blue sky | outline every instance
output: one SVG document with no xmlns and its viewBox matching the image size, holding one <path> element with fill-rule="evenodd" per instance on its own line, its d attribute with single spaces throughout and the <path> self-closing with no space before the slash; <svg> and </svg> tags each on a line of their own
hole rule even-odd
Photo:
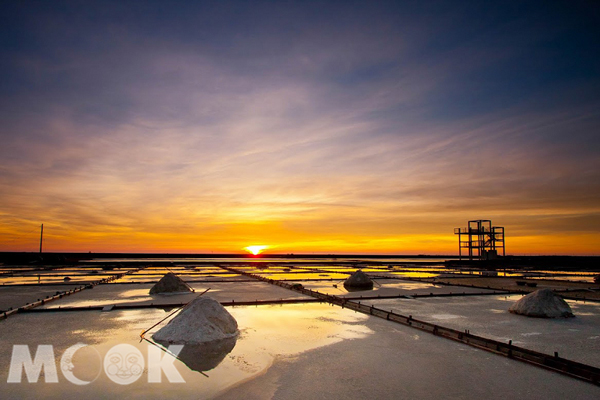
<svg viewBox="0 0 600 400">
<path fill-rule="evenodd" d="M 150 2 L 4 1 L 0 6 L 0 120 L 0 249 L 34 250 L 31 234 L 42 222 L 48 225 L 48 247 L 55 250 L 233 251 L 250 244 L 272 245 L 274 251 L 456 252 L 452 228 L 482 217 L 506 228 L 515 253 L 599 254 L 600 155 L 600 59 L 597 49 L 600 6 L 592 2 L 348 2 Z"/>
</svg>

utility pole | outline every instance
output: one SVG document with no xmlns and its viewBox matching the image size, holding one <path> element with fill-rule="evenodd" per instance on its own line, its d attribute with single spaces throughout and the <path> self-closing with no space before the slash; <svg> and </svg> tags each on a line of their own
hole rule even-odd
<svg viewBox="0 0 600 400">
<path fill-rule="evenodd" d="M 42 249 L 43 233 L 43 224 L 41 224 L 41 228 L 40 243 L 40 251 L 39 249 L 40 254 L 42 253 Z"/>
</svg>

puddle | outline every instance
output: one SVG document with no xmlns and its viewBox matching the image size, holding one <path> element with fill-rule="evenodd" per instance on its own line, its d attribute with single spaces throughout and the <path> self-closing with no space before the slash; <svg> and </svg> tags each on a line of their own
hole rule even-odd
<svg viewBox="0 0 600 400">
<path fill-rule="evenodd" d="M 450 314 L 433 314 L 429 316 L 434 319 L 443 320 L 448 320 L 455 319 L 464 318 L 466 317 L 458 315 Z"/>
<path fill-rule="evenodd" d="M 344 295 L 359 296 L 361 295 L 368 296 L 375 293 L 379 294 L 378 291 L 383 290 L 382 294 L 399 294 L 396 292 L 388 292 L 384 290 L 389 289 L 410 291 L 422 289 L 430 289 L 437 288 L 437 286 L 428 283 L 414 282 L 397 282 L 393 280 L 379 279 L 374 279 L 374 285 L 372 289 L 354 289 L 349 291 L 343 286 L 343 281 L 323 282 L 307 282 L 299 281 L 290 283 L 301 283 L 305 288 L 318 291 L 322 293 L 336 295 Z"/>
<path fill-rule="evenodd" d="M 343 310 L 322 304 L 251 307 L 237 307 L 228 309 L 238 322 L 241 333 L 239 343 L 248 345 L 252 348 L 261 349 L 274 357 L 295 355 L 311 349 L 328 345 L 338 342 L 344 339 L 359 339 L 373 332 L 370 329 L 359 323 L 369 318 L 365 315 L 344 309 Z"/>
<path fill-rule="evenodd" d="M 381 284 L 383 288 L 390 288 L 407 290 L 430 289 L 437 288 L 441 287 L 433 284 L 428 283 L 412 282 L 407 282 L 389 283 L 385 280 L 377 280 L 377 282 Z"/>
<path fill-rule="evenodd" d="M 426 272 L 390 272 L 391 275 L 403 277 L 416 278 L 426 278 L 437 277 L 441 274 Z"/>
<path fill-rule="evenodd" d="M 133 310 L 104 313 L 88 312 L 29 315 L 10 321 L 14 326 L 0 326 L 0 343 L 4 353 L 14 344 L 21 343 L 17 331 L 27 326 L 39 327 L 52 319 L 57 328 L 50 333 L 45 329 L 37 329 L 29 332 L 27 342 L 54 344 L 59 382 L 52 385 L 34 384 L 5 385 L 4 395 L 13 398 L 55 398 L 110 397 L 145 398 L 154 397 L 159 389 L 161 398 L 209 398 L 234 385 L 265 372 L 276 359 L 285 358 L 345 340 L 357 340 L 374 333 L 364 324 L 369 316 L 324 304 L 294 304 L 281 306 L 227 307 L 228 311 L 236 318 L 241 333 L 230 348 L 220 348 L 221 353 L 205 362 L 186 361 L 192 368 L 177 359 L 172 363 L 185 383 L 169 382 L 169 376 L 163 372 L 160 382 L 152 381 L 156 376 L 156 365 L 151 365 L 152 345 L 138 340 L 140 332 L 166 316 L 165 312 L 158 310 Z M 61 355 L 79 342 L 90 345 L 70 352 L 67 358 L 72 363 L 70 371 L 77 380 L 91 382 L 85 385 L 76 385 L 61 372 Z M 123 379 L 133 379 L 129 384 L 116 384 L 106 368 L 117 371 Z M 113 356 L 115 346 L 124 346 L 128 349 L 124 357 Z M 162 324 L 146 334 L 148 339 Z M 194 356 L 197 348 L 186 354 Z M 5 354 L 3 359 L 10 360 L 10 354 Z M 171 357 L 161 352 L 161 357 Z M 5 382 L 7 376 L 0 376 Z M 130 376 L 134 372 L 140 376 Z M 36 350 L 32 344 L 32 353 Z M 205 377 L 199 370 L 204 370 Z"/>
<path fill-rule="evenodd" d="M 262 274 L 261 275 L 270 279 L 279 280 L 301 280 L 310 279 L 333 280 L 344 280 L 348 278 L 348 274 L 338 273 L 327 273 L 327 274 L 316 272 L 312 273 L 312 272 L 292 272 L 288 273 L 284 273 Z"/>
</svg>

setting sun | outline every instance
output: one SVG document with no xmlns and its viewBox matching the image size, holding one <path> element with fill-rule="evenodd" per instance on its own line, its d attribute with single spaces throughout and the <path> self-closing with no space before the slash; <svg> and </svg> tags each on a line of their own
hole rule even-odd
<svg viewBox="0 0 600 400">
<path fill-rule="evenodd" d="M 268 248 L 268 246 L 262 245 L 257 245 L 253 246 L 250 246 L 243 248 L 247 251 L 253 254 L 253 255 L 257 255 L 263 251 L 264 249 Z"/>
</svg>

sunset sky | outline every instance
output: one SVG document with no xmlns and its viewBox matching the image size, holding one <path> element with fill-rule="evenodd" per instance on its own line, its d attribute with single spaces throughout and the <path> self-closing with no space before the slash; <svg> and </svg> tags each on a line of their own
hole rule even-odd
<svg viewBox="0 0 600 400">
<path fill-rule="evenodd" d="M 266 245 L 271 253 L 458 254 L 454 229 L 473 219 L 491 219 L 494 225 L 505 226 L 507 254 L 600 254 L 600 4 L 594 1 L 184 1 L 4 1 L 0 5 L 0 251 L 37 251 L 40 225 L 44 223 L 45 251 L 236 253 L 251 245 Z"/>
</svg>

